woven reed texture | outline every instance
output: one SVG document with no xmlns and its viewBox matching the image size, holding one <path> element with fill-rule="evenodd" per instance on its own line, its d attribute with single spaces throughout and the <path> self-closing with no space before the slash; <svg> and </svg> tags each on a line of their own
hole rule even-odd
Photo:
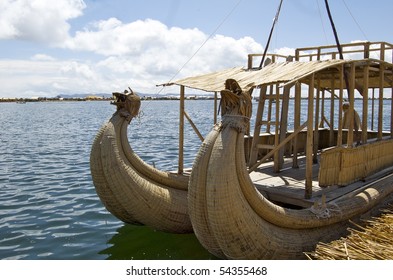
<svg viewBox="0 0 393 280">
<path fill-rule="evenodd" d="M 338 238 L 344 235 L 348 226 L 348 220 L 358 216 L 370 209 L 383 199 L 387 195 L 393 192 L 393 184 L 392 180 L 384 184 L 380 183 L 365 189 L 356 195 L 347 197 L 336 202 L 300 210 L 285 208 L 274 204 L 268 200 L 256 190 L 247 172 L 244 153 L 244 130 L 239 129 L 239 124 L 234 125 L 233 120 L 227 123 L 224 121 L 212 131 L 208 140 L 204 142 L 195 160 L 189 183 L 189 211 L 195 234 L 203 246 L 212 253 L 219 257 L 233 259 L 301 259 L 306 257 L 303 252 L 313 250 L 319 241 L 327 242 Z M 232 109 L 228 114 L 235 115 L 236 110 Z M 228 96 L 227 92 L 222 96 Z"/>
<path fill-rule="evenodd" d="M 236 67 L 198 76 L 178 80 L 167 84 L 163 84 L 164 86 L 175 85 L 180 85 L 191 88 L 202 90 L 209 92 L 220 92 L 224 83 L 229 77 L 236 80 L 243 89 L 251 85 L 256 86 L 278 83 L 292 83 L 301 79 L 305 78 L 311 74 L 316 73 L 325 69 L 336 67 L 343 64 L 350 63 L 358 63 L 359 65 L 363 62 L 366 63 L 373 60 L 371 59 L 364 59 L 362 60 L 335 60 L 313 61 L 301 62 L 297 61 L 291 62 L 282 62 L 270 64 L 258 70 L 249 70 L 242 67 Z M 330 88 L 332 85 L 330 77 L 325 80 L 321 78 L 320 83 L 322 88 Z M 369 87 L 378 87 L 379 83 L 378 79 L 369 78 Z M 334 87 L 339 88 L 339 83 L 335 83 Z M 390 87 L 390 84 L 386 82 L 386 87 Z"/>
<path fill-rule="evenodd" d="M 349 228 L 350 235 L 328 243 L 318 243 L 314 252 L 306 253 L 306 254 L 309 259 L 325 260 L 393 260 L 393 245 L 392 241 L 393 237 L 393 205 L 390 205 L 390 207 L 384 211 L 382 215 L 379 217 L 368 220 L 365 226 L 354 224 L 354 228 Z"/>
<path fill-rule="evenodd" d="M 192 232 L 192 226 L 188 215 L 187 198 L 187 191 L 188 177 L 158 170 L 142 161 L 133 151 L 128 141 L 127 130 L 131 115 L 119 109 L 107 123 L 101 128 L 93 142 L 90 159 L 91 172 L 96 191 L 101 200 L 109 212 L 124 222 L 134 224 L 143 224 L 162 231 L 178 233 Z"/>
<path fill-rule="evenodd" d="M 372 174 L 385 168 L 393 165 L 393 154 L 385 151 L 393 151 L 393 140 L 389 139 L 366 144 L 356 147 L 338 147 L 322 152 L 319 174 L 319 184 L 322 186 L 336 185 L 336 184 L 344 186 L 356 181 L 363 179 Z"/>
</svg>

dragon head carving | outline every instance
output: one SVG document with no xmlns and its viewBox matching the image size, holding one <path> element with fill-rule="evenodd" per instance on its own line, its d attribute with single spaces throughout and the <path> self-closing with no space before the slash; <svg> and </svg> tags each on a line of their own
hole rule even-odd
<svg viewBox="0 0 393 280">
<path fill-rule="evenodd" d="M 138 115 L 141 103 L 140 97 L 129 87 L 127 91 L 126 89 L 123 93 L 115 92 L 112 93 L 115 100 L 110 104 L 116 105 L 117 109 L 117 111 L 120 115 L 124 117 L 130 122 L 132 118 Z"/>
<path fill-rule="evenodd" d="M 227 79 L 225 83 L 225 88 L 221 92 L 221 113 L 223 121 L 224 126 L 228 125 L 241 131 L 247 130 L 252 112 L 252 100 L 251 96 L 253 84 L 247 85 L 245 89 L 241 88 L 236 80 L 232 79 Z"/>
</svg>

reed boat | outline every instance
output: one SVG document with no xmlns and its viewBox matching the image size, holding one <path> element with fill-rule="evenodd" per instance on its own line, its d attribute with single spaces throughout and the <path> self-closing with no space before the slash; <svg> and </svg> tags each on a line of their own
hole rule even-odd
<svg viewBox="0 0 393 280">
<path fill-rule="evenodd" d="M 90 163 L 92 178 L 97 194 L 108 211 L 125 223 L 146 225 L 158 230 L 175 233 L 185 233 L 192 232 L 192 227 L 188 213 L 187 197 L 188 175 L 182 173 L 162 171 L 157 169 L 143 161 L 132 149 L 127 136 L 128 127 L 133 118 L 138 115 L 141 102 L 138 95 L 130 89 L 122 93 L 112 93 L 116 101 L 112 103 L 116 106 L 116 111 L 107 123 L 101 127 L 92 145 L 90 157 Z"/>
<path fill-rule="evenodd" d="M 393 72 L 392 55 L 393 45 L 385 42 L 363 42 L 341 45 L 345 58 L 338 59 L 337 46 L 323 46 L 297 49 L 292 57 L 272 55 L 269 62 L 262 67 L 253 67 L 257 54 L 249 55 L 248 68 L 240 67 L 187 78 L 166 84 L 180 86 L 181 92 L 188 88 L 221 93 L 221 121 L 217 123 L 204 140 L 193 164 L 188 189 L 188 205 L 191 222 L 195 233 L 201 244 L 209 251 L 220 258 L 237 259 L 304 259 L 304 252 L 312 252 L 318 242 L 328 242 L 346 235 L 350 220 L 356 221 L 371 214 L 393 197 L 393 113 Z M 252 114 L 252 95 L 259 92 L 256 114 Z M 356 125 L 355 118 L 358 114 L 361 124 Z"/>
</svg>

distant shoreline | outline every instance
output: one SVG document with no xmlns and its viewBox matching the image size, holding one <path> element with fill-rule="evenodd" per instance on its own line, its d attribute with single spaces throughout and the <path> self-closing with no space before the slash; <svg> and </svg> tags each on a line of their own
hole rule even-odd
<svg viewBox="0 0 393 280">
<path fill-rule="evenodd" d="M 55 97 L 51 98 L 47 97 L 29 98 L 0 98 L 0 103 L 17 103 L 38 102 L 58 102 L 81 101 L 111 101 L 115 100 L 111 97 L 107 97 L 89 96 L 87 97 Z M 178 100 L 181 98 L 177 96 L 164 96 L 160 97 L 142 96 L 141 99 L 144 100 Z M 206 96 L 187 96 L 186 99 L 189 100 L 214 100 L 214 97 Z"/>
<path fill-rule="evenodd" d="M 88 96 L 86 97 L 49 97 L 27 98 L 0 98 L 0 103 L 17 103 L 38 102 L 59 102 L 82 101 L 114 101 L 113 97 Z M 151 100 L 149 101 L 156 100 L 180 100 L 180 96 L 174 96 L 141 96 L 141 100 Z M 207 96 L 186 96 L 185 99 L 188 100 L 214 100 L 214 96 Z M 383 97 L 383 100 L 390 100 L 390 98 Z M 300 99 L 307 99 L 305 96 Z M 253 98 L 254 101 L 257 101 L 257 98 Z M 360 99 L 362 98 L 355 98 L 355 100 Z M 380 98 L 375 98 L 376 101 Z M 294 99 L 292 96 L 290 99 Z M 220 99 L 220 97 L 217 98 Z M 371 98 L 368 99 L 371 100 Z"/>
</svg>

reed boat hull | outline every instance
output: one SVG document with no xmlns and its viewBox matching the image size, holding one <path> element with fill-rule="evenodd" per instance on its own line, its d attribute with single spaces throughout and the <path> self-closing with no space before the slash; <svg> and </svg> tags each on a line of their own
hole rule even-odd
<svg viewBox="0 0 393 280">
<path fill-rule="evenodd" d="M 225 97 L 228 93 L 222 94 L 223 114 L 222 123 L 216 126 L 203 143 L 195 159 L 189 183 L 189 193 L 188 197 L 190 218 L 196 235 L 203 246 L 213 254 L 221 258 L 236 259 L 303 259 L 307 256 L 303 253 L 313 251 L 318 242 L 329 242 L 347 234 L 347 230 L 350 220 L 356 220 L 364 214 L 379 206 L 389 196 L 393 193 L 393 180 L 391 176 L 372 184 L 353 195 L 334 202 L 319 205 L 319 209 L 313 208 L 296 209 L 283 207 L 271 202 L 256 189 L 249 175 L 245 161 L 244 146 L 244 132 L 246 128 L 242 128 L 241 119 L 248 116 L 243 114 L 239 108 L 248 100 L 244 92 L 234 91 L 231 102 L 226 102 L 232 106 L 225 107 Z M 234 99 L 239 99 L 236 107 Z M 239 116 L 237 122 L 235 115 Z"/>
<path fill-rule="evenodd" d="M 132 224 L 143 224 L 162 231 L 177 233 L 183 233 L 192 232 L 192 226 L 189 218 L 187 204 L 187 191 L 188 177 L 186 176 L 158 170 L 147 164 L 132 150 L 127 136 L 128 126 L 132 119 L 137 115 L 140 104 L 140 99 L 132 93 L 132 96 L 122 96 L 122 101 L 115 102 L 118 108 L 112 117 L 99 131 L 93 143 L 90 158 L 90 163 L 92 178 L 97 194 L 108 211 L 124 222 Z"/>
</svg>

